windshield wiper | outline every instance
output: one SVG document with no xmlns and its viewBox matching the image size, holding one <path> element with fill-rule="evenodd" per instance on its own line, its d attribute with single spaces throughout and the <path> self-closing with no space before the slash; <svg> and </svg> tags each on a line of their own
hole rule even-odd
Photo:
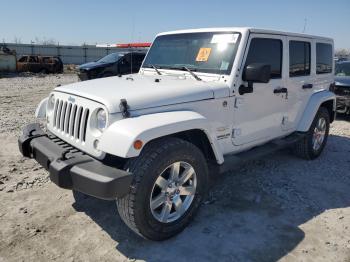
<svg viewBox="0 0 350 262">
<path fill-rule="evenodd" d="M 155 65 L 151 64 L 148 65 L 150 66 L 156 71 L 158 75 L 162 75 L 162 74 Z"/>
<path fill-rule="evenodd" d="M 197 81 L 201 81 L 202 79 L 193 72 L 194 71 L 185 66 L 162 66 L 162 68 L 167 69 L 179 70 L 186 71 L 190 73 L 192 77 L 194 77 Z"/>
<path fill-rule="evenodd" d="M 181 69 L 184 70 L 188 71 L 197 81 L 201 81 L 202 79 L 195 74 L 192 70 L 185 66 L 182 66 Z"/>
</svg>

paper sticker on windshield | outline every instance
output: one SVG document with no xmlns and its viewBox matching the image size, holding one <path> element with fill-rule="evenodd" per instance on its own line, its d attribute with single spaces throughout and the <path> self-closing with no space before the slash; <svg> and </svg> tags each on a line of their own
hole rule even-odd
<svg viewBox="0 0 350 262">
<path fill-rule="evenodd" d="M 198 62 L 204 62 L 208 61 L 209 56 L 211 52 L 211 48 L 200 48 L 196 58 L 197 63 Z"/>
<path fill-rule="evenodd" d="M 222 61 L 221 63 L 220 70 L 227 70 L 229 66 L 229 62 L 225 61 Z"/>
<path fill-rule="evenodd" d="M 239 34 L 214 34 L 212 38 L 211 43 L 221 44 L 223 43 L 227 44 L 228 43 L 236 43 L 238 38 Z"/>
</svg>

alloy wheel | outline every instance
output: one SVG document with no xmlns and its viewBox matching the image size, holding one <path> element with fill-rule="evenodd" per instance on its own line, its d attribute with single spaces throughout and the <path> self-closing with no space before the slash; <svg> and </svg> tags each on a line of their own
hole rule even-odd
<svg viewBox="0 0 350 262">
<path fill-rule="evenodd" d="M 153 217 L 160 222 L 165 223 L 169 223 L 181 218 L 184 213 L 188 210 L 192 203 L 196 192 L 197 182 L 196 174 L 194 169 L 188 162 L 179 161 L 168 166 L 157 178 L 153 187 L 150 198 L 150 206 Z"/>
</svg>

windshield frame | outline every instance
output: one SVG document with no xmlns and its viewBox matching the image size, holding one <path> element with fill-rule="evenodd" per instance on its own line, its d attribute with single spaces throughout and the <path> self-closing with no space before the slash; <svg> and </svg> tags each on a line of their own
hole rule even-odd
<svg viewBox="0 0 350 262">
<path fill-rule="evenodd" d="M 234 46 L 232 55 L 229 60 L 229 64 L 226 70 L 214 69 L 207 69 L 195 67 L 188 66 L 189 69 L 197 74 L 202 74 L 200 73 L 206 74 L 227 75 L 227 76 L 231 74 L 232 70 L 238 51 L 242 37 L 242 33 L 237 31 L 226 30 L 228 31 L 215 31 L 193 32 L 178 33 L 168 34 L 161 34 L 156 37 L 151 46 L 145 57 L 141 69 L 153 69 L 152 65 L 157 67 L 157 69 L 165 70 L 169 70 L 184 71 L 179 67 L 184 67 L 176 64 L 166 66 L 159 64 L 146 63 L 151 51 L 154 44 L 159 37 L 168 36 L 173 36 L 195 34 L 210 34 L 214 35 L 219 34 L 237 34 L 238 36 Z"/>
</svg>

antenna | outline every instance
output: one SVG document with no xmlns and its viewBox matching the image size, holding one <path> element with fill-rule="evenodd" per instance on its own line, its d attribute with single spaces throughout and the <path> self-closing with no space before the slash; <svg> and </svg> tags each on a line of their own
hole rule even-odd
<svg viewBox="0 0 350 262">
<path fill-rule="evenodd" d="M 134 40 L 134 31 L 135 29 L 134 16 L 132 18 L 132 30 L 131 34 L 132 32 L 131 39 L 132 41 L 131 42 L 135 41 Z M 133 54 L 132 50 L 133 52 L 132 48 L 130 48 L 131 52 L 131 57 L 130 55 L 131 59 L 131 73 L 130 71 L 131 75 L 133 71 Z"/>
<path fill-rule="evenodd" d="M 307 24 L 307 20 L 305 17 L 304 22 L 304 24 L 302 33 L 305 33 Z"/>
</svg>

